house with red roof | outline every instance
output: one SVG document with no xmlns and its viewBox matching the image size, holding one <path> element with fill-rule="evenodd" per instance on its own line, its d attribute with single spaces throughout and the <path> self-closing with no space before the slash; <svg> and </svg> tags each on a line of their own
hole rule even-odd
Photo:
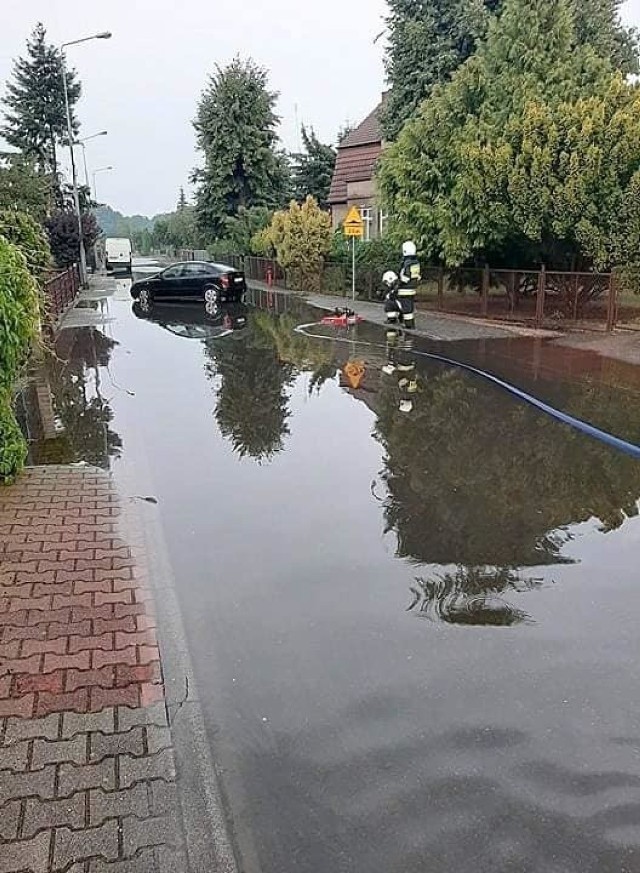
<svg viewBox="0 0 640 873">
<path fill-rule="evenodd" d="M 338 147 L 336 163 L 329 196 L 333 225 L 336 230 L 342 224 L 352 206 L 358 207 L 364 220 L 364 240 L 376 238 L 384 233 L 386 218 L 378 204 L 375 180 L 376 165 L 382 152 L 383 140 L 380 122 L 380 114 L 385 96 L 369 116 L 348 135 Z"/>
</svg>

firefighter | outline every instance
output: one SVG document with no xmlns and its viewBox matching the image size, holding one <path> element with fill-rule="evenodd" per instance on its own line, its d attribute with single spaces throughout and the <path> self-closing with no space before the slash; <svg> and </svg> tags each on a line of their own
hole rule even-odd
<svg viewBox="0 0 640 873">
<path fill-rule="evenodd" d="M 420 263 L 417 254 L 417 249 L 415 243 L 407 240 L 402 247 L 402 261 L 400 271 L 397 298 L 402 314 L 402 321 L 407 329 L 415 328 L 415 304 L 417 289 L 422 279 Z"/>
<path fill-rule="evenodd" d="M 396 325 L 402 321 L 402 309 L 398 299 L 399 279 L 398 275 L 393 271 L 389 270 L 383 275 L 382 282 L 384 287 L 385 297 L 384 307 L 388 325 Z"/>
</svg>

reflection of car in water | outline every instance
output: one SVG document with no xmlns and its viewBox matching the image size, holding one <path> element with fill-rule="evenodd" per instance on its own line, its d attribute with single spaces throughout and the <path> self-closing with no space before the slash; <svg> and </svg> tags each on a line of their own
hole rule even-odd
<svg viewBox="0 0 640 873">
<path fill-rule="evenodd" d="M 207 262 L 194 261 L 175 264 L 152 276 L 142 278 L 134 282 L 131 287 L 131 296 L 146 306 L 160 299 L 180 299 L 203 300 L 210 305 L 231 302 L 243 302 L 247 290 L 244 273 L 235 270 L 229 266 Z"/>
<path fill-rule="evenodd" d="M 132 307 L 133 313 L 139 318 L 154 322 L 174 335 L 190 339 L 215 339 L 243 329 L 247 324 L 248 309 L 244 303 L 227 304 L 215 307 L 189 304 L 185 305 L 157 304 L 150 308 L 145 307 L 137 300 Z"/>
</svg>

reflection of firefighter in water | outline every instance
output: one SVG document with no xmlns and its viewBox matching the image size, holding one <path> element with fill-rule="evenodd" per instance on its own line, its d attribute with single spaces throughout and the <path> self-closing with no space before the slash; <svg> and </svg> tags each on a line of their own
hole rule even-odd
<svg viewBox="0 0 640 873">
<path fill-rule="evenodd" d="M 410 329 L 415 326 L 415 304 L 417 289 L 421 280 L 421 270 L 415 243 L 408 241 L 403 244 L 402 250 L 403 256 L 399 275 L 392 271 L 386 272 L 383 277 L 383 283 L 386 292 L 385 303 L 385 309 L 388 324 L 402 323 L 405 327 Z"/>
<path fill-rule="evenodd" d="M 396 376 L 399 390 L 399 410 L 404 413 L 412 413 L 414 406 L 414 397 L 418 388 L 417 377 L 416 360 L 413 351 L 413 343 L 411 337 L 407 336 L 405 332 L 393 326 L 389 326 L 386 333 L 387 343 L 387 364 L 381 369 L 386 376 Z"/>
</svg>

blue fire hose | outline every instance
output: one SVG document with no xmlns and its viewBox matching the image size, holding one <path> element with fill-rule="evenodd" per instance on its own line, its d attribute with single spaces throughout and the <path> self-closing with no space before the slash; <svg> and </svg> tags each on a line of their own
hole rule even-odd
<svg viewBox="0 0 640 873">
<path fill-rule="evenodd" d="M 640 446 L 618 437 L 553 407 L 543 401 L 490 373 L 468 364 L 434 353 L 412 350 L 412 354 L 468 372 L 487 381 L 554 419 L 633 458 L 640 459 Z M 312 338 L 360 344 L 376 348 L 385 349 L 385 345 L 311 333 L 306 329 L 316 327 L 316 323 L 297 326 L 296 331 Z"/>
</svg>

